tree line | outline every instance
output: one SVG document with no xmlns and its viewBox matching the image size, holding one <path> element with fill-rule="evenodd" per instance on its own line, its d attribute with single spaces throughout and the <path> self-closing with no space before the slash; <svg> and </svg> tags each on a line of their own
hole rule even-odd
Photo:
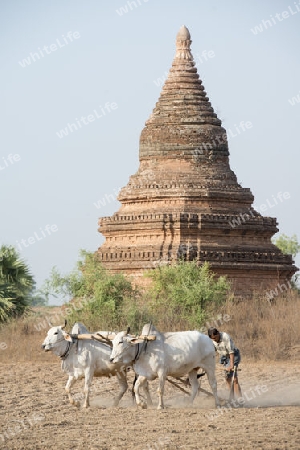
<svg viewBox="0 0 300 450">
<path fill-rule="evenodd" d="M 171 324 L 180 317 L 184 323 L 193 328 L 199 328 L 205 321 L 213 309 L 224 302 L 230 292 L 230 284 L 226 277 L 216 277 L 210 269 L 209 264 L 205 263 L 199 267 L 195 261 L 188 262 L 180 261 L 173 265 L 163 265 L 145 273 L 145 277 L 149 280 L 143 289 L 137 287 L 127 278 L 121 274 L 112 274 L 105 270 L 98 260 L 96 255 L 82 250 L 75 269 L 70 273 L 64 276 L 59 273 L 57 269 L 53 268 L 49 277 L 40 290 L 36 290 L 36 283 L 27 263 L 22 259 L 16 249 L 12 246 L 3 245 L 0 249 L 0 323 L 28 314 L 34 306 L 47 306 L 50 295 L 62 296 L 72 303 L 79 304 L 81 299 L 82 308 L 69 308 L 69 321 L 74 322 L 79 320 L 91 327 L 102 326 L 106 329 L 121 328 L 129 323 L 141 326 L 148 320 L 155 320 L 156 325 L 162 316 Z M 300 246 L 296 235 L 289 237 L 283 234 L 272 242 L 285 254 L 291 254 L 294 258 L 300 250 Z M 292 283 L 295 288 L 297 275 Z M 68 303 L 65 307 L 67 312 Z"/>
</svg>

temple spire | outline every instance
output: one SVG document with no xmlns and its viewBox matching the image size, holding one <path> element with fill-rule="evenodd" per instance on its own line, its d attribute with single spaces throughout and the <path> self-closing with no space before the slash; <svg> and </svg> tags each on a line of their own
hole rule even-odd
<svg viewBox="0 0 300 450">
<path fill-rule="evenodd" d="M 194 158 L 195 152 L 203 142 L 213 142 L 211 149 L 214 154 L 224 156 L 228 155 L 226 131 L 221 125 L 221 121 L 217 116 L 210 102 L 198 73 L 190 48 L 192 42 L 189 30 L 183 24 L 176 36 L 176 52 L 167 78 L 163 86 L 160 96 L 152 113 L 147 121 L 141 134 L 140 145 L 140 161 L 144 158 L 165 156 L 167 151 L 170 156 L 183 155 L 187 158 Z M 185 139 L 188 134 L 189 140 Z"/>
</svg>

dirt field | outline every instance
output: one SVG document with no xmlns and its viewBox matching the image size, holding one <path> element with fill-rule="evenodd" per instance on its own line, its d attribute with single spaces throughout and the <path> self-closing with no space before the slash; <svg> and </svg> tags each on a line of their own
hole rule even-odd
<svg viewBox="0 0 300 450">
<path fill-rule="evenodd" d="M 117 386 L 116 379 L 94 379 L 91 397 L 91 406 L 88 410 L 74 408 L 69 404 L 64 391 L 67 376 L 61 371 L 59 359 L 48 353 L 49 363 L 24 363 L 0 364 L 1 371 L 0 382 L 0 449 L 55 449 L 72 450 L 85 448 L 89 450 L 146 449 L 165 450 L 182 449 L 295 449 L 300 450 L 300 366 L 294 363 L 262 364 L 242 363 L 239 376 L 245 402 L 245 406 L 235 408 L 225 404 L 222 410 L 214 409 L 212 399 L 200 392 L 192 407 L 188 404 L 188 396 L 169 383 L 166 387 L 166 410 L 157 411 L 154 406 L 144 410 L 137 409 L 132 403 L 130 391 L 126 393 L 118 408 L 112 408 L 112 397 Z M 222 372 L 218 372 L 218 390 L 220 397 L 225 397 L 226 393 Z M 77 399 L 82 399 L 82 380 L 74 388 Z M 151 383 L 151 393 L 154 403 L 157 404 L 156 381 Z M 206 377 L 202 382 L 202 388 L 209 389 Z"/>
</svg>

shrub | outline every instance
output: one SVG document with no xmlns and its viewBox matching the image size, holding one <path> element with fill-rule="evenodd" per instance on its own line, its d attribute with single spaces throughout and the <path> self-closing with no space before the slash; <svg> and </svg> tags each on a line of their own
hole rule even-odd
<svg viewBox="0 0 300 450">
<path fill-rule="evenodd" d="M 147 272 L 146 276 L 152 280 L 152 284 L 149 289 L 150 301 L 150 309 L 155 323 L 158 324 L 162 319 L 169 329 L 173 329 L 177 327 L 192 328 L 200 328 L 201 326 L 209 316 L 211 310 L 222 304 L 225 300 L 230 287 L 229 283 L 225 277 L 216 278 L 210 269 L 208 262 L 199 267 L 196 261 L 188 262 L 181 261 L 173 265 L 160 267 L 154 270 Z"/>
<path fill-rule="evenodd" d="M 130 323 L 133 329 L 137 327 L 141 320 L 141 314 L 138 305 L 138 292 L 127 278 L 120 274 L 113 274 L 108 272 L 97 259 L 97 255 L 84 251 L 80 251 L 81 259 L 77 264 L 77 268 L 70 274 L 66 276 L 61 276 L 56 269 L 52 270 L 51 278 L 46 281 L 44 289 L 49 296 L 50 293 L 67 295 L 73 299 L 70 302 L 64 305 L 65 315 L 70 323 L 81 321 L 88 327 L 92 329 L 119 329 L 126 326 Z"/>
</svg>

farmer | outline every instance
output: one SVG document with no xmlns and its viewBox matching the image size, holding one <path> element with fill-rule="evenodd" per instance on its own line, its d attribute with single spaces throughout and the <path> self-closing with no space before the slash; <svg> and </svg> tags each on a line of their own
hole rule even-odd
<svg viewBox="0 0 300 450">
<path fill-rule="evenodd" d="M 237 368 L 241 358 L 239 349 L 235 347 L 235 345 L 229 334 L 223 332 L 219 332 L 216 328 L 212 327 L 208 329 L 208 335 L 213 341 L 216 350 L 220 356 L 220 364 L 223 364 L 225 368 L 225 377 L 228 388 L 230 389 L 235 365 Z M 234 379 L 234 392 L 237 397 L 241 397 L 242 395 L 240 386 L 238 382 L 237 372 Z"/>
</svg>

